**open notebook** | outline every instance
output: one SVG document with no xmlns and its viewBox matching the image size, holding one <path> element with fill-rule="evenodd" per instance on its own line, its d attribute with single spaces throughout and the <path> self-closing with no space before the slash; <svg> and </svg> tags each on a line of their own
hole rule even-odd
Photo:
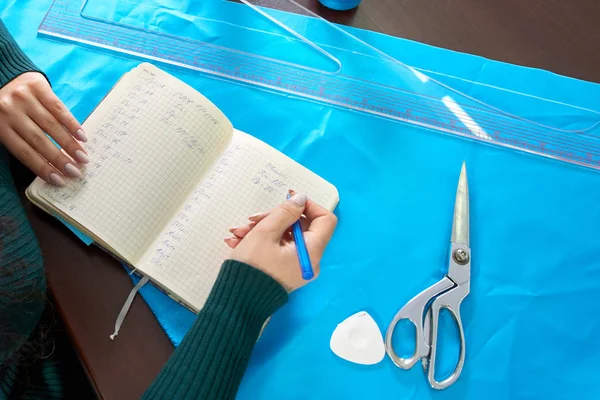
<svg viewBox="0 0 600 400">
<path fill-rule="evenodd" d="M 124 75 L 83 125 L 91 140 L 84 146 L 91 160 L 83 169 L 83 178 L 70 181 L 66 187 L 54 187 L 37 178 L 27 189 L 28 198 L 41 208 L 64 219 L 91 237 L 98 244 L 148 277 L 171 296 L 196 312 L 201 309 L 217 277 L 221 264 L 228 256 L 229 250 L 223 241 L 229 227 L 245 223 L 249 215 L 269 209 L 283 201 L 289 189 L 307 193 L 314 201 L 333 211 L 338 201 L 338 193 L 334 186 L 263 142 L 234 128 L 227 118 L 207 99 L 189 86 L 150 64 L 143 63 Z"/>
</svg>

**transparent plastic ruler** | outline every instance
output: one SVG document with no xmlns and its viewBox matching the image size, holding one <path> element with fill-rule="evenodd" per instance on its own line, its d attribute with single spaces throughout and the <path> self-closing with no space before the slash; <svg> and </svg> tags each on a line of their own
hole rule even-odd
<svg viewBox="0 0 600 400">
<path fill-rule="evenodd" d="M 109 12 L 93 10 L 89 2 L 102 5 L 112 3 L 101 0 L 54 0 L 38 31 L 40 35 L 205 73 L 220 78 L 272 91 L 421 127 L 450 135 L 509 148 L 593 169 L 600 170 L 600 112 L 511 92 L 515 102 L 508 101 L 507 108 L 483 102 L 406 65 L 349 33 L 341 27 L 327 22 L 291 0 L 280 0 L 277 7 L 293 13 L 308 15 L 310 19 L 294 26 L 286 20 L 286 13 L 262 7 L 259 0 L 240 0 L 246 5 L 232 4 L 222 6 L 248 7 L 263 18 L 261 24 L 236 19 L 235 13 L 222 12 L 216 15 L 193 16 L 222 29 L 210 40 L 193 39 L 131 21 L 109 19 Z M 301 59 L 294 59 L 293 46 L 286 56 L 286 60 L 252 48 L 255 38 L 261 36 L 260 43 L 264 43 L 273 43 L 273 47 L 299 45 L 307 46 L 322 58 L 320 65 L 305 65 Z M 338 48 L 325 46 L 310 38 L 310 23 L 323 23 L 340 44 Z M 536 120 L 520 117 L 517 109 L 507 110 L 514 103 L 527 102 L 530 107 L 542 102 L 550 114 Z M 339 50 L 348 42 L 361 46 L 365 52 L 346 52 Z M 264 29 L 267 21 L 273 29 Z"/>
</svg>

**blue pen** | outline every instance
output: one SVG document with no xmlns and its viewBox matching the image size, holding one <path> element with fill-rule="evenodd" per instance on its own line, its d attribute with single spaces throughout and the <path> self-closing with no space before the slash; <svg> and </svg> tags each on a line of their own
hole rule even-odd
<svg viewBox="0 0 600 400">
<path fill-rule="evenodd" d="M 303 279 L 307 280 L 311 280 L 314 276 L 314 274 L 304 239 L 300 219 L 292 225 L 292 234 L 296 245 L 298 258 L 300 265 Z M 286 199 L 290 199 L 290 195 L 288 194 Z"/>
</svg>

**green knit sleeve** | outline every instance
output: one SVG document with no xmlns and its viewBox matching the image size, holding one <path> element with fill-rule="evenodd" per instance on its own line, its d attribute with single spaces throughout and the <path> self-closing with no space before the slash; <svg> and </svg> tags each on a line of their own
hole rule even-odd
<svg viewBox="0 0 600 400">
<path fill-rule="evenodd" d="M 16 351 L 22 347 L 36 327 L 42 313 L 46 299 L 45 295 L 46 283 L 43 262 L 40 248 L 21 203 L 9 169 L 9 157 L 7 152 L 0 144 L 0 398 L 2 398 L 2 391 L 6 389 L 1 375 L 2 367 L 17 356 Z"/>
<path fill-rule="evenodd" d="M 0 19 L 0 88 L 1 88 L 13 79 L 22 74 L 28 72 L 39 72 L 43 74 L 22 51 L 12 37 L 3 22 Z"/>
<path fill-rule="evenodd" d="M 219 400 L 234 399 L 255 343 L 267 318 L 287 302 L 288 295 L 282 286 L 272 278 L 259 270 L 240 262 L 228 260 L 224 264 L 208 299 L 198 316 L 197 321 L 143 397 L 145 399 L 186 399 Z"/>
</svg>

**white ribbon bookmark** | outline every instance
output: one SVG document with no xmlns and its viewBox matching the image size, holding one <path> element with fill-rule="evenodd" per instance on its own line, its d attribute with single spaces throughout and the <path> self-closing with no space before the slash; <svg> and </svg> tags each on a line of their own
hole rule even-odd
<svg viewBox="0 0 600 400">
<path fill-rule="evenodd" d="M 126 317 L 132 303 L 137 293 L 149 280 L 149 276 L 144 276 L 135 286 L 131 291 L 124 304 L 119 314 L 115 323 L 115 331 L 110 337 L 111 340 L 114 340 L 118 333 L 123 322 Z"/>
</svg>

